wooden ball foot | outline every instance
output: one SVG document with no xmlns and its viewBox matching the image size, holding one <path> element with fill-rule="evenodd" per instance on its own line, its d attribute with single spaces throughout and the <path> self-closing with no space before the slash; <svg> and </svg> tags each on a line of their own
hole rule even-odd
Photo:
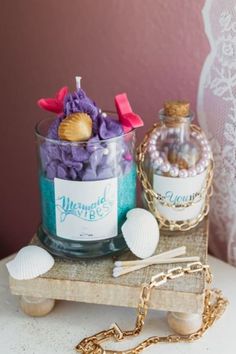
<svg viewBox="0 0 236 354">
<path fill-rule="evenodd" d="M 169 325 L 172 330 L 181 335 L 187 335 L 191 334 L 195 332 L 201 327 L 202 323 L 202 316 L 198 314 L 192 314 L 176 312 L 169 312 L 167 316 L 167 320 Z"/>
<path fill-rule="evenodd" d="M 21 296 L 20 302 L 20 306 L 23 312 L 28 315 L 34 317 L 38 317 L 45 316 L 52 311 L 53 308 L 55 304 L 55 300 L 51 299 L 41 298 L 31 297 L 25 296 Z"/>
</svg>

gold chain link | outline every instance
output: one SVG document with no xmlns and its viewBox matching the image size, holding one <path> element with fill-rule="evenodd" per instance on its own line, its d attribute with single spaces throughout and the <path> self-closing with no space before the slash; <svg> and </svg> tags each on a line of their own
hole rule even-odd
<svg viewBox="0 0 236 354">
<path fill-rule="evenodd" d="M 212 158 L 208 167 L 207 173 L 207 177 L 206 182 L 201 191 L 196 195 L 194 199 L 188 202 L 181 204 L 175 205 L 168 202 L 159 194 L 154 191 L 150 182 L 149 181 L 145 172 L 144 166 L 145 158 L 147 151 L 148 144 L 150 136 L 155 130 L 159 129 L 161 125 L 160 123 L 156 123 L 150 131 L 145 135 L 144 139 L 137 149 L 136 159 L 137 161 L 137 170 L 138 176 L 143 188 L 145 200 L 146 200 L 148 208 L 155 216 L 159 222 L 160 228 L 165 229 L 175 230 L 186 231 L 194 227 L 208 214 L 209 210 L 209 204 L 210 198 L 212 194 L 213 164 Z M 163 206 L 166 207 L 181 211 L 181 210 L 194 204 L 199 202 L 200 199 L 204 199 L 203 207 L 198 216 L 198 217 L 192 220 L 182 221 L 171 221 L 166 219 L 162 216 L 158 210 L 157 206 L 157 202 Z M 191 124 L 191 130 L 199 133 L 204 134 L 202 130 L 198 126 Z"/>
<path fill-rule="evenodd" d="M 142 286 L 135 327 L 133 330 L 127 331 L 122 331 L 117 324 L 113 324 L 111 328 L 98 333 L 93 336 L 83 339 L 75 348 L 77 352 L 84 354 L 137 354 L 139 353 L 151 345 L 159 343 L 191 342 L 200 338 L 201 338 L 206 331 L 224 312 L 228 302 L 222 295 L 221 291 L 216 289 L 212 290 L 206 289 L 205 293 L 204 310 L 202 318 L 202 325 L 196 332 L 189 335 L 183 336 L 178 335 L 158 336 L 151 337 L 145 340 L 135 347 L 129 350 L 124 351 L 106 350 L 101 347 L 100 343 L 112 339 L 118 341 L 131 336 L 137 336 L 141 331 L 144 325 L 145 318 L 148 310 L 148 303 L 150 299 L 152 289 L 158 287 L 170 280 L 189 274 L 200 272 L 204 272 L 207 283 L 210 283 L 212 278 L 210 270 L 208 265 L 203 265 L 199 262 L 195 262 L 183 267 L 179 267 L 173 268 L 164 273 L 159 273 L 151 279 L 150 283 Z"/>
</svg>

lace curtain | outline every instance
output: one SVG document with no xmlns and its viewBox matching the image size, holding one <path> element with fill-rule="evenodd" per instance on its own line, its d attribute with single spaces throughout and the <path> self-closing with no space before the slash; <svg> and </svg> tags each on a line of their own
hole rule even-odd
<svg viewBox="0 0 236 354">
<path fill-rule="evenodd" d="M 210 252 L 236 266 L 236 0 L 207 0 L 203 9 L 203 15 L 206 34 L 209 40 L 211 50 L 205 62 L 201 73 L 198 94 L 198 105 L 197 109 L 199 122 L 201 126 L 207 134 L 212 146 L 215 163 L 214 188 L 214 194 L 212 198 L 210 216 L 210 241 L 209 239 Z"/>
</svg>

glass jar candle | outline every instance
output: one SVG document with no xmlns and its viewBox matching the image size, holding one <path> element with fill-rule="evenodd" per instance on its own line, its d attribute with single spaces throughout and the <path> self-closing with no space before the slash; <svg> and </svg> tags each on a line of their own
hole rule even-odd
<svg viewBox="0 0 236 354">
<path fill-rule="evenodd" d="M 64 257 L 82 257 L 89 258 L 108 255 L 122 250 L 127 247 L 121 233 L 121 227 L 128 211 L 136 206 L 136 168 L 134 160 L 135 136 L 135 130 L 115 138 L 104 140 L 91 139 L 87 142 L 70 142 L 51 139 L 47 138 L 48 129 L 52 126 L 54 118 L 49 118 L 38 123 L 35 130 L 38 154 L 39 172 L 39 182 L 41 198 L 41 209 L 42 221 L 38 231 L 38 236 L 43 245 L 53 254 Z"/>
</svg>

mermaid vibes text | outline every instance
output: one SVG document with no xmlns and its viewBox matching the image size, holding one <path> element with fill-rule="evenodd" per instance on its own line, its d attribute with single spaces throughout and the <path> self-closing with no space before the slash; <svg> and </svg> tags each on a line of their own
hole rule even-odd
<svg viewBox="0 0 236 354">
<path fill-rule="evenodd" d="M 66 196 L 62 196 L 58 198 L 56 206 L 60 212 L 60 221 L 63 223 L 68 215 L 72 215 L 86 221 L 95 221 L 103 218 L 111 212 L 114 205 L 115 198 L 110 185 L 107 185 L 104 190 L 103 194 L 97 198 L 97 200 L 93 202 L 88 204 L 78 201 L 74 201 L 70 198 Z"/>
</svg>

